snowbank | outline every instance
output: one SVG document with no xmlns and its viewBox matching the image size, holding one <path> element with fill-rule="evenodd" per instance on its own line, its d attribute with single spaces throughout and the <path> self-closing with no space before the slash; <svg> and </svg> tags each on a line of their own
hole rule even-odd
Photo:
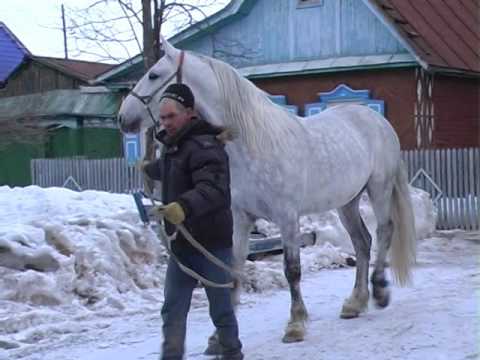
<svg viewBox="0 0 480 360">
<path fill-rule="evenodd" d="M 130 195 L 91 191 L 77 192 L 60 188 L 43 189 L 35 186 L 22 188 L 0 187 L 0 348 L 16 348 L 25 343 L 31 343 L 56 333 L 82 331 L 77 321 L 128 313 L 159 311 L 166 263 L 166 254 L 154 232 L 143 226 L 138 217 L 133 199 Z M 335 267 L 343 265 L 348 252 L 352 252 L 350 241 L 334 210 L 324 214 L 307 216 L 301 219 L 301 231 L 315 231 L 317 235 L 317 246 L 307 248 L 302 251 L 302 269 L 306 273 L 327 267 Z M 246 271 L 248 282 L 245 290 L 259 292 L 286 286 L 281 256 L 272 256 L 256 262 L 247 262 Z M 423 191 L 411 189 L 417 221 L 417 237 L 422 238 L 434 229 L 434 212 L 431 202 Z M 374 229 L 376 222 L 365 198 L 360 207 L 369 229 Z M 263 231 L 271 234 L 277 231 L 274 225 L 259 220 L 258 227 Z M 205 297 L 201 294 L 194 294 L 194 306 L 205 304 Z"/>
</svg>

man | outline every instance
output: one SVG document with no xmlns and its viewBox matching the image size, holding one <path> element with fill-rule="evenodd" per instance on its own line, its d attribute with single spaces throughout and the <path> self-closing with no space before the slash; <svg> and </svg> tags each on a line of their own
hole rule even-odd
<svg viewBox="0 0 480 360">
<path fill-rule="evenodd" d="M 160 100 L 160 121 L 164 128 L 156 137 L 164 146 L 160 160 L 144 164 L 143 169 L 150 178 L 162 181 L 162 199 L 166 207 L 156 209 L 163 214 L 166 220 L 166 232 L 170 235 L 174 233 L 176 224 L 183 223 L 193 237 L 215 256 L 227 264 L 232 264 L 232 245 L 233 225 L 231 209 L 229 162 L 223 143 L 216 138 L 220 130 L 195 116 L 194 107 L 194 97 L 189 87 L 183 84 L 173 84 L 167 87 Z M 181 271 L 175 260 L 169 259 L 164 290 L 165 299 L 162 310 L 164 340 L 161 360 L 183 359 L 187 314 L 189 310 L 193 290 L 198 281 Z M 217 331 L 220 348 L 220 359 L 239 360 L 243 359 L 242 346 L 238 336 L 238 327 L 231 299 L 230 289 L 206 287 L 210 315 Z M 177 233 L 176 237 L 172 244 L 172 250 L 182 263 L 209 280 L 219 283 L 225 283 L 231 280 L 227 273 L 213 264 L 194 248 L 181 234 Z"/>
</svg>

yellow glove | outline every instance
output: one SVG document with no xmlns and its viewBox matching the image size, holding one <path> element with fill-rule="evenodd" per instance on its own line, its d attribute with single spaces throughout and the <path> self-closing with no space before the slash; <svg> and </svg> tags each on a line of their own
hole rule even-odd
<svg viewBox="0 0 480 360">
<path fill-rule="evenodd" d="M 172 202 L 163 207 L 160 207 L 155 210 L 162 214 L 163 214 L 166 220 L 173 224 L 177 225 L 181 223 L 185 220 L 185 215 L 184 211 L 179 203 L 175 202 Z"/>
</svg>

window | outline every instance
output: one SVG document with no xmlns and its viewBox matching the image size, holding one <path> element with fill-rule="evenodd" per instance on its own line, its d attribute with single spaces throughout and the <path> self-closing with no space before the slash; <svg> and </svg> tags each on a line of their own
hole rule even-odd
<svg viewBox="0 0 480 360">
<path fill-rule="evenodd" d="M 295 105 L 288 105 L 287 103 L 286 96 L 284 95 L 268 95 L 268 96 L 272 102 L 285 108 L 291 113 L 297 115 L 298 115 L 298 107 Z"/>
<path fill-rule="evenodd" d="M 136 162 L 140 157 L 141 156 L 140 151 L 140 136 L 137 134 L 128 134 L 124 135 L 124 155 L 126 159 L 129 166 L 134 166 Z"/>
<path fill-rule="evenodd" d="M 342 83 L 333 90 L 329 92 L 319 93 L 319 97 L 318 102 L 305 104 L 305 116 L 310 116 L 320 112 L 329 107 L 344 103 L 353 103 L 362 104 L 384 115 L 385 109 L 383 100 L 373 99 L 370 96 L 370 90 L 354 90 Z"/>
<path fill-rule="evenodd" d="M 324 0 L 297 0 L 297 8 L 303 8 L 315 6 L 322 6 Z"/>
</svg>

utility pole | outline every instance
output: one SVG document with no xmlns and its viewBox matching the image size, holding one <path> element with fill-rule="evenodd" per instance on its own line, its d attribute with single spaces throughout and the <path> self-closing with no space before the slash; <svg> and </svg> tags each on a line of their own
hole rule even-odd
<svg viewBox="0 0 480 360">
<path fill-rule="evenodd" d="M 65 59 L 68 59 L 68 54 L 67 39 L 66 26 L 65 19 L 65 15 L 64 6 L 62 3 L 61 7 L 62 17 L 62 22 L 63 26 L 62 29 L 63 31 L 64 45 Z"/>
</svg>

